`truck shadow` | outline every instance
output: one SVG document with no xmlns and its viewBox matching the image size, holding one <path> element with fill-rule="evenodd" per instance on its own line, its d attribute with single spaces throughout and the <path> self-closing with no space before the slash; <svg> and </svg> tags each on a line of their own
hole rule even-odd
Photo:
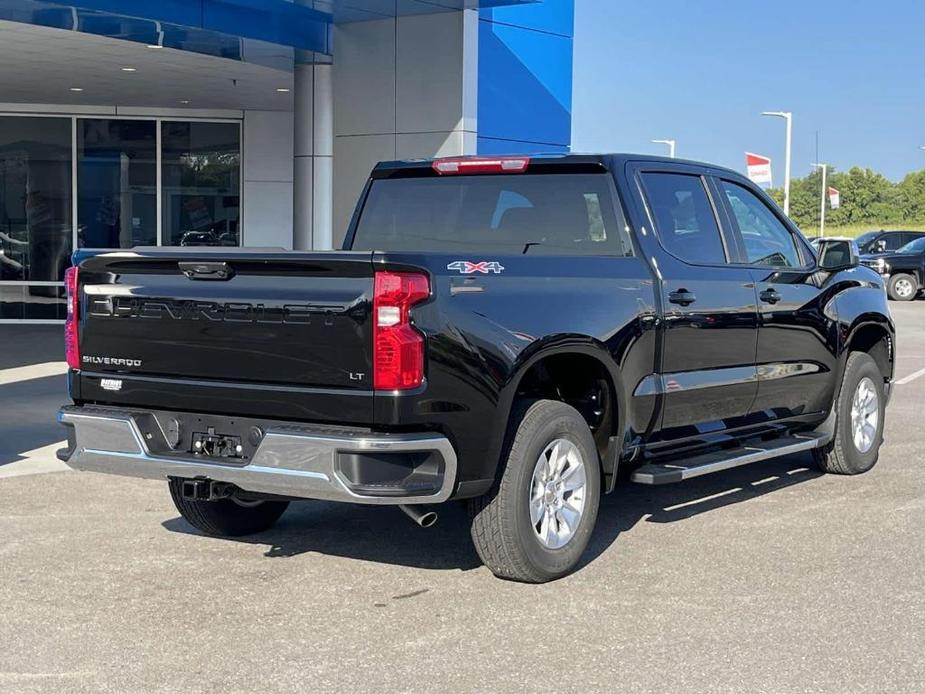
<svg viewBox="0 0 925 694">
<path fill-rule="evenodd" d="M 309 553 L 434 570 L 472 570 L 482 565 L 469 540 L 467 512 L 464 503 L 448 503 L 439 508 L 440 519 L 435 526 L 426 530 L 419 528 L 397 509 L 322 502 L 293 503 L 274 528 L 266 532 L 230 541 L 266 546 L 265 557 L 286 558 Z M 667 523 L 680 522 L 697 515 L 741 503 L 812 480 L 821 474 L 813 468 L 809 454 L 800 454 L 731 470 L 682 483 L 655 487 L 625 483 L 603 499 L 596 528 L 582 563 L 582 567 L 592 562 L 611 547 L 620 535 L 640 522 Z M 163 522 L 163 527 L 172 532 L 200 534 L 179 516 Z"/>
<path fill-rule="evenodd" d="M 594 561 L 610 547 L 622 533 L 630 530 L 639 522 L 662 523 L 682 522 L 697 515 L 742 503 L 810 481 L 823 475 L 814 465 L 811 454 L 801 453 L 728 470 L 679 483 L 657 486 L 623 483 L 611 494 L 603 497 L 596 529 L 584 557 L 580 568 Z"/>
</svg>

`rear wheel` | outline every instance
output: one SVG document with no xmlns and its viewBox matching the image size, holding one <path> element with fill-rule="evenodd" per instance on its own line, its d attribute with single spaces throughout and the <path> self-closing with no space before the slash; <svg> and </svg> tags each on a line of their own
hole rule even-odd
<svg viewBox="0 0 925 694">
<path fill-rule="evenodd" d="M 876 464 L 882 439 L 885 403 L 883 377 L 874 359 L 865 352 L 853 352 L 849 356 L 836 406 L 836 429 L 832 441 L 826 446 L 814 450 L 814 456 L 819 467 L 825 472 L 851 475 L 866 472 Z"/>
<path fill-rule="evenodd" d="M 496 576 L 525 582 L 540 583 L 556 579 L 574 570 L 586 548 L 595 524 L 600 500 L 600 466 L 594 441 L 587 423 L 577 410 L 559 401 L 542 400 L 532 403 L 512 419 L 509 439 L 511 443 L 500 478 L 491 491 L 484 496 L 470 501 L 471 533 L 476 550 L 485 564 Z"/>
<path fill-rule="evenodd" d="M 235 537 L 257 533 L 268 529 L 273 526 L 288 506 L 289 501 L 247 500 L 231 497 L 214 501 L 192 500 L 184 497 L 182 493 L 182 479 L 170 478 L 169 489 L 173 501 L 178 511 L 187 522 L 205 534 L 220 537 Z"/>
<path fill-rule="evenodd" d="M 899 301 L 909 301 L 915 298 L 919 290 L 918 284 L 916 280 L 912 275 L 901 273 L 890 277 L 887 287 L 888 294 L 891 299 Z"/>
</svg>

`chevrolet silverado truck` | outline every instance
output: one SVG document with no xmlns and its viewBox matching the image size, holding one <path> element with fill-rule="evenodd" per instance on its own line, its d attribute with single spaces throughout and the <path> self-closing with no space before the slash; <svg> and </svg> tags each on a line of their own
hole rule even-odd
<svg viewBox="0 0 925 694">
<path fill-rule="evenodd" d="M 472 541 L 483 562 L 500 578 L 544 583 L 578 567 L 597 519 L 600 497 L 621 483 L 667 484 L 804 451 L 826 472 L 861 474 L 877 463 L 894 366 L 894 329 L 881 276 L 860 262 L 851 242 L 825 242 L 817 254 L 765 193 L 734 171 L 698 163 L 629 155 L 549 155 L 383 162 L 373 169 L 339 251 L 307 252 L 252 248 L 139 248 L 117 251 L 78 250 L 67 274 L 68 312 L 65 335 L 71 401 L 58 413 L 69 440 L 58 456 L 75 469 L 164 480 L 181 516 L 205 534 L 229 537 L 268 530 L 292 501 L 316 499 L 399 507 L 424 527 L 434 522 L 439 504 L 463 500 L 469 508 Z"/>
</svg>

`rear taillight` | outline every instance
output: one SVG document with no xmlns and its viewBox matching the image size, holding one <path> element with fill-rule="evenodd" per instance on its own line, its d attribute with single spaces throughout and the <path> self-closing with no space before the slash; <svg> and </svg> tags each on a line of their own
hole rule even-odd
<svg viewBox="0 0 925 694">
<path fill-rule="evenodd" d="M 66 360 L 69 368 L 79 369 L 81 365 L 78 334 L 79 309 L 78 292 L 78 269 L 75 265 L 65 271 L 66 304 L 67 312 L 65 326 L 65 344 Z"/>
<path fill-rule="evenodd" d="M 463 157 L 459 158 L 450 158 L 438 159 L 433 162 L 432 167 L 437 174 L 448 175 L 507 173 L 524 173 L 528 168 L 530 161 L 529 157 Z"/>
<path fill-rule="evenodd" d="M 374 326 L 373 382 L 375 390 L 398 390 L 414 388 L 420 385 L 424 378 L 424 337 L 410 324 L 410 308 L 428 297 L 430 293 L 429 281 L 426 275 L 418 273 L 392 272 L 376 272 L 374 286 L 373 314 Z"/>
</svg>

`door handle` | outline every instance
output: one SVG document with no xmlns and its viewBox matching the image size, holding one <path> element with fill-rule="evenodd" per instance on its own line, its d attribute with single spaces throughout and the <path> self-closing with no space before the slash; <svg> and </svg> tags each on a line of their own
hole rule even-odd
<svg viewBox="0 0 925 694">
<path fill-rule="evenodd" d="M 759 296 L 762 302 L 771 304 L 775 304 L 779 302 L 782 297 L 776 290 L 772 288 L 768 288 L 760 293 Z"/>
<path fill-rule="evenodd" d="M 683 306 L 687 306 L 695 302 L 696 298 L 695 294 L 682 288 L 678 290 L 670 292 L 668 297 L 670 302 L 676 304 Z"/>
</svg>

